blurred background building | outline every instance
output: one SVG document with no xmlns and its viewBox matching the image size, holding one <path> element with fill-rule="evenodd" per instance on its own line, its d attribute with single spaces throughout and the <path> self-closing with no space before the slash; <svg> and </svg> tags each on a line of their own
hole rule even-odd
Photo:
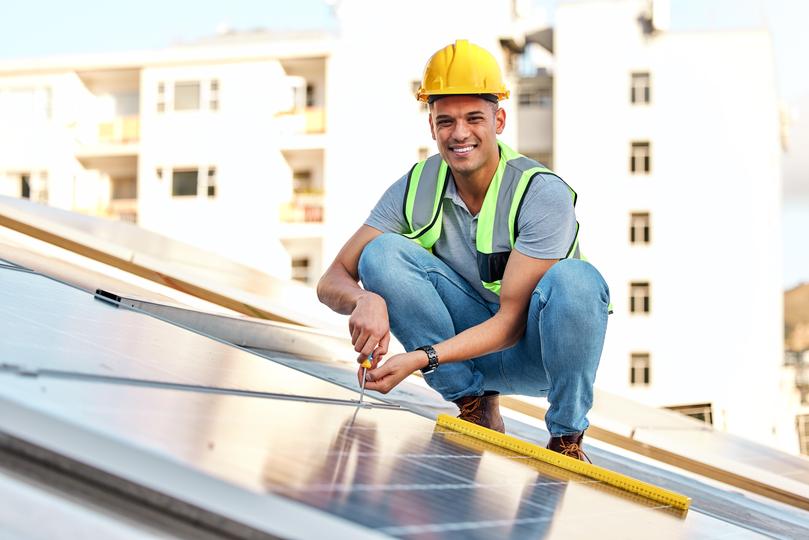
<svg viewBox="0 0 809 540">
<path fill-rule="evenodd" d="M 0 61 L 0 192 L 83 213 L 124 220 L 226 256 L 276 276 L 314 284 L 342 244 L 361 223 L 386 186 L 436 149 L 427 128 L 426 109 L 412 97 L 428 55 L 460 36 L 494 51 L 507 71 L 513 98 L 503 103 L 509 117 L 503 140 L 553 168 L 578 191 L 583 251 L 607 278 L 615 306 L 597 384 L 602 388 L 651 405 L 673 408 L 722 429 L 796 452 L 807 429 L 798 421 L 796 390 L 784 367 L 780 208 L 783 135 L 770 36 L 767 31 L 671 32 L 668 1 L 656 0 L 593 0 L 560 4 L 552 25 L 530 2 L 481 0 L 397 3 L 345 0 L 336 4 L 337 30 L 329 32 L 224 32 L 210 38 L 158 51 Z M 368 24 L 377 19 L 402 21 L 398 26 Z M 803 364 L 793 354 L 790 369 Z"/>
</svg>

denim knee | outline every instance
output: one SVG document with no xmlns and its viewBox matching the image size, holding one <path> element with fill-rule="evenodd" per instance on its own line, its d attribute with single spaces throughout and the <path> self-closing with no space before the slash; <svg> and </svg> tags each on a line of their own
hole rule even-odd
<svg viewBox="0 0 809 540">
<path fill-rule="evenodd" d="M 537 285 L 536 291 L 547 301 L 556 296 L 568 302 L 580 305 L 589 303 L 597 300 L 602 302 L 605 306 L 609 304 L 609 289 L 604 279 L 595 267 L 586 261 L 578 259 L 563 259 L 552 266 L 546 273 Z"/>
<path fill-rule="evenodd" d="M 358 273 L 364 287 L 369 290 L 374 290 L 377 286 L 390 281 L 395 273 L 396 266 L 395 261 L 399 259 L 398 255 L 404 250 L 410 248 L 410 244 L 415 244 L 411 241 L 396 233 L 383 233 L 372 240 L 363 248 L 358 264 Z"/>
</svg>

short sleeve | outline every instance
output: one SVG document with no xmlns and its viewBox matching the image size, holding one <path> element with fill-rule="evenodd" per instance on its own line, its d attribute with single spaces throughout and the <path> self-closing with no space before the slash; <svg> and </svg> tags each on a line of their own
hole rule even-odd
<svg viewBox="0 0 809 540">
<path fill-rule="evenodd" d="M 407 181 L 407 174 L 394 183 L 384 192 L 366 220 L 365 225 L 372 227 L 383 232 L 403 233 L 408 231 L 407 223 L 403 213 L 403 203 Z"/>
<path fill-rule="evenodd" d="M 576 230 L 576 219 L 571 190 L 560 178 L 552 175 L 541 174 L 531 182 L 520 209 L 517 222 L 518 236 L 515 245 L 515 249 L 528 256 L 540 259 L 560 259 L 566 256 L 575 238 Z"/>
</svg>

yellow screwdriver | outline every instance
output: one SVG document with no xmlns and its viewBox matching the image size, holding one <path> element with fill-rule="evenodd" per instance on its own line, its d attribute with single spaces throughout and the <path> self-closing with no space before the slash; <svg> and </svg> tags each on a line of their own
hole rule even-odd
<svg viewBox="0 0 809 540">
<path fill-rule="evenodd" d="M 368 369 L 372 367 L 371 361 L 373 357 L 372 353 L 369 357 L 360 364 L 363 369 L 362 376 L 361 389 L 361 393 L 360 398 L 358 404 L 358 409 L 360 405 L 361 406 L 364 396 L 366 380 L 366 374 Z"/>
</svg>

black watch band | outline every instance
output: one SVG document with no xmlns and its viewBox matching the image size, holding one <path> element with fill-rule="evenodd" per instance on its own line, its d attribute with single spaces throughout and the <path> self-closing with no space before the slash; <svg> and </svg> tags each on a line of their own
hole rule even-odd
<svg viewBox="0 0 809 540">
<path fill-rule="evenodd" d="M 431 373 L 437 369 L 439 364 L 438 356 L 434 348 L 429 345 L 419 347 L 415 350 L 420 350 L 425 352 L 428 357 L 428 365 L 421 369 L 422 374 L 427 374 Z"/>
</svg>

